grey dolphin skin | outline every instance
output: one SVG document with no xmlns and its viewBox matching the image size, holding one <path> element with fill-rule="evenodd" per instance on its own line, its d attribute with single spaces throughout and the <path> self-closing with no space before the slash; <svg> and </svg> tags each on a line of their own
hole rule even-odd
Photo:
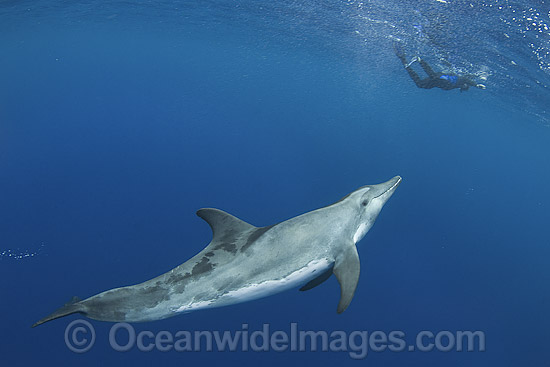
<svg viewBox="0 0 550 367">
<path fill-rule="evenodd" d="M 342 313 L 349 305 L 355 292 L 359 278 L 360 266 L 356 243 L 361 240 L 372 226 L 383 206 L 401 182 L 401 177 L 397 176 L 384 183 L 361 187 L 332 205 L 306 213 L 277 224 L 265 227 L 256 227 L 218 209 L 200 209 L 196 214 L 209 224 L 214 236 L 208 246 L 189 260 L 168 272 L 148 281 L 135 285 L 108 290 L 84 300 L 75 297 L 68 303 L 50 315 L 36 322 L 33 327 L 70 314 L 79 313 L 96 320 L 115 322 L 140 322 L 164 319 L 182 313 L 234 304 L 260 298 L 302 285 L 301 291 L 308 290 L 320 284 L 334 274 L 340 284 L 341 292 L 337 312 Z"/>
</svg>

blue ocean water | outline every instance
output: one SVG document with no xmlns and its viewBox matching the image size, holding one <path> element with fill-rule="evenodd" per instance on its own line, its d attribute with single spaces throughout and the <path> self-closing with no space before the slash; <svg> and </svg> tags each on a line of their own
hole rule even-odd
<svg viewBox="0 0 550 367">
<path fill-rule="evenodd" d="M 44 0 L 0 2 L 0 257 L 1 362 L 4 366 L 53 365 L 180 365 L 184 364 L 345 365 L 364 363 L 387 366 L 543 366 L 548 364 L 550 287 L 548 213 L 550 207 L 549 164 L 550 6 L 547 1 L 321 1 L 118 1 L 90 3 Z M 411 343 L 419 331 L 483 331 L 486 341 L 486 351 L 369 351 L 365 361 L 354 360 L 347 352 L 240 351 L 152 352 L 112 350 L 108 337 L 112 323 L 92 322 L 98 339 L 91 350 L 82 354 L 71 352 L 64 342 L 65 328 L 78 314 L 31 329 L 31 325 L 76 295 L 84 298 L 110 288 L 141 282 L 176 267 L 202 249 L 212 239 L 209 227 L 193 213 L 201 207 L 216 207 L 262 227 L 329 204 L 362 185 L 380 183 L 398 174 L 404 181 L 382 211 L 374 227 L 358 245 L 362 268 L 360 282 L 350 308 L 340 315 L 335 314 L 340 292 L 335 278 L 308 292 L 290 291 L 255 301 L 133 326 L 138 331 L 240 331 L 245 323 L 252 332 L 269 323 L 271 330 L 289 330 L 293 322 L 305 331 L 403 331 Z M 400 42 L 409 56 L 419 55 L 437 69 L 473 75 L 488 87 L 465 92 L 417 89 L 393 53 L 394 42 Z"/>
</svg>

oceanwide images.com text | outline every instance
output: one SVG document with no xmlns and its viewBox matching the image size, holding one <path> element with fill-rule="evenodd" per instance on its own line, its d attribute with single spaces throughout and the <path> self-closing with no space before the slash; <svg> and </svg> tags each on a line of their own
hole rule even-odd
<svg viewBox="0 0 550 367">
<path fill-rule="evenodd" d="M 409 338 L 404 331 L 397 330 L 389 331 L 366 331 L 362 330 L 348 331 L 337 330 L 331 331 L 323 331 L 301 330 L 297 323 L 290 323 L 288 330 L 272 330 L 269 324 L 263 324 L 260 329 L 251 329 L 248 324 L 242 324 L 240 330 L 222 331 L 214 330 L 192 331 L 182 330 L 174 332 L 165 330 L 159 331 L 142 330 L 138 332 L 130 323 L 116 323 L 111 328 L 107 337 L 110 345 L 115 351 L 124 352 L 136 349 L 143 352 L 159 351 L 164 352 L 211 352 L 216 351 L 289 352 L 344 352 L 354 359 L 365 359 L 369 352 L 429 352 L 433 351 L 448 352 L 485 352 L 485 334 L 481 331 L 453 331 L 443 330 L 435 332 L 426 330 L 418 332 L 413 338 Z M 79 319 L 70 323 L 65 330 L 65 343 L 70 350 L 76 353 L 88 352 L 96 342 L 96 332 L 90 322 Z"/>
</svg>

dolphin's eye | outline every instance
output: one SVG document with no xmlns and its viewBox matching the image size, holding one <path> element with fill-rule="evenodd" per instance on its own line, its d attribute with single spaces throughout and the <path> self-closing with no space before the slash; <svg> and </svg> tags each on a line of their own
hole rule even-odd
<svg viewBox="0 0 550 367">
<path fill-rule="evenodd" d="M 360 204 L 364 207 L 366 207 L 368 203 L 368 200 L 365 200 Z"/>
</svg>

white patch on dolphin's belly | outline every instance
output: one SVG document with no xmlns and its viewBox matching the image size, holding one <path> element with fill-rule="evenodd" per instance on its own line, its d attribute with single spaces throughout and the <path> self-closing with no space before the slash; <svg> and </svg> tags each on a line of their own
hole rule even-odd
<svg viewBox="0 0 550 367">
<path fill-rule="evenodd" d="M 354 244 L 355 244 L 359 241 L 366 235 L 367 231 L 367 226 L 365 223 L 361 223 L 354 236 L 353 239 Z"/>
<path fill-rule="evenodd" d="M 275 280 L 270 280 L 257 284 L 253 284 L 227 293 L 221 298 L 230 298 L 242 302 L 267 296 L 287 290 L 298 286 L 322 274 L 331 264 L 327 259 L 311 261 L 303 268 L 296 271 L 281 279 Z"/>
<path fill-rule="evenodd" d="M 171 309 L 172 312 L 180 313 L 181 312 L 189 312 L 201 309 L 213 307 L 212 306 L 213 301 L 209 300 L 207 301 L 202 301 L 196 302 L 181 306 L 182 307 Z"/>
<path fill-rule="evenodd" d="M 190 312 L 200 309 L 218 307 L 239 303 L 261 298 L 287 290 L 298 286 L 321 275 L 324 271 L 328 269 L 332 263 L 327 259 L 312 261 L 302 268 L 290 274 L 284 278 L 275 280 L 269 280 L 256 284 L 250 284 L 236 290 L 231 291 L 214 300 L 201 301 L 188 304 L 172 310 L 174 312 Z"/>
</svg>

